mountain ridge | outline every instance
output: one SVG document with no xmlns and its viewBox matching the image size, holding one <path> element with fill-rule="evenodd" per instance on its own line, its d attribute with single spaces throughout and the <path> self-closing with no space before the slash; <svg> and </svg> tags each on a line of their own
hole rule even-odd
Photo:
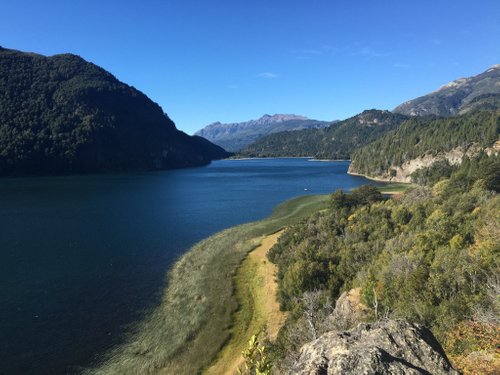
<svg viewBox="0 0 500 375">
<path fill-rule="evenodd" d="M 224 150 L 212 147 L 178 130 L 172 120 L 166 115 L 161 107 L 140 91 L 120 81 L 108 71 L 74 54 L 60 54 L 49 56 L 0 48 L 0 154 L 0 175 L 41 175 L 87 173 L 176 168 L 208 164 L 213 159 L 228 156 Z"/>
<path fill-rule="evenodd" d="M 483 72 L 473 76 L 459 78 L 443 85 L 436 90 L 427 94 L 405 102 L 394 108 L 393 112 L 399 113 L 411 116 L 434 115 L 447 117 L 460 114 L 463 114 L 476 109 L 490 109 L 495 106 L 498 107 L 500 102 L 500 64 L 495 64 Z"/>
<path fill-rule="evenodd" d="M 336 122 L 325 128 L 300 130 L 292 132 L 281 132 L 268 135 L 256 141 L 240 152 L 240 156 L 253 157 L 312 156 L 321 159 L 349 159 L 353 150 L 377 138 L 386 132 L 394 129 L 409 117 L 399 114 L 395 114 L 389 111 L 371 109 L 344 120 Z"/>
<path fill-rule="evenodd" d="M 319 128 L 329 126 L 332 122 L 321 121 L 310 119 L 304 116 L 289 114 L 276 114 L 272 115 L 266 114 L 259 118 L 243 122 L 231 123 L 227 123 L 215 122 L 206 126 L 194 133 L 207 139 L 224 148 L 229 151 L 238 151 L 264 136 L 282 131 L 292 131 L 313 128 Z"/>
</svg>

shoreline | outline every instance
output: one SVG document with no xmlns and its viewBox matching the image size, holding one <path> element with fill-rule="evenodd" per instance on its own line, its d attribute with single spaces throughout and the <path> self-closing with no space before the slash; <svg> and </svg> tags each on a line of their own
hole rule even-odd
<svg viewBox="0 0 500 375">
<path fill-rule="evenodd" d="M 321 162 L 349 162 L 352 160 L 348 159 L 320 159 L 312 158 L 312 159 L 308 161 Z"/>
<path fill-rule="evenodd" d="M 310 195 L 293 199 L 276 206 L 271 216 L 259 221 L 244 224 L 221 231 L 201 241 L 180 257 L 168 273 L 168 282 L 163 292 L 159 305 L 148 312 L 143 320 L 137 323 L 121 345 L 104 354 L 94 368 L 84 369 L 83 374 L 103 374 L 130 373 L 153 374 L 194 374 L 206 370 L 212 365 L 223 349 L 231 340 L 235 314 L 240 306 L 235 286 L 235 276 L 244 259 L 258 247 L 258 239 L 277 232 L 324 208 L 328 201 L 330 195 Z"/>
<path fill-rule="evenodd" d="M 279 330 L 283 325 L 288 313 L 280 311 L 280 307 L 277 297 L 277 291 L 278 285 L 275 278 L 277 266 L 267 260 L 267 253 L 278 241 L 280 237 L 286 229 L 282 229 L 278 232 L 262 237 L 257 247 L 249 253 L 238 268 L 235 278 L 235 293 L 238 298 L 239 308 L 235 313 L 233 319 L 234 323 L 231 332 L 231 338 L 219 353 L 217 357 L 204 374 L 209 375 L 233 375 L 244 362 L 241 352 L 245 350 L 251 337 L 265 331 L 270 341 L 274 341 L 277 337 Z"/>
<path fill-rule="evenodd" d="M 241 352 L 241 337 L 250 331 L 245 330 L 239 335 L 234 332 L 238 313 L 245 311 L 237 282 L 239 270 L 266 238 L 277 234 L 285 228 L 326 207 L 330 194 L 323 195 L 306 195 L 286 201 L 276 206 L 270 216 L 261 220 L 228 228 L 201 241 L 193 246 L 177 260 L 167 274 L 167 282 L 163 290 L 159 304 L 146 313 L 143 319 L 132 326 L 122 343 L 103 354 L 97 359 L 92 368 L 87 368 L 82 371 L 83 375 L 96 374 L 103 375 L 121 373 L 161 374 L 183 374 L 204 373 L 217 365 L 222 358 L 228 358 L 227 352 L 229 348 L 230 367 L 238 366 Z M 252 315 L 255 309 L 247 309 Z M 247 338 L 242 343 L 247 344 Z"/>
<path fill-rule="evenodd" d="M 229 158 L 224 160 L 232 160 L 236 161 L 245 160 L 259 160 L 278 159 L 311 159 L 314 157 L 312 156 L 302 156 L 298 157 L 249 157 L 233 158 Z"/>
<path fill-rule="evenodd" d="M 225 160 L 232 160 L 236 161 L 245 160 L 259 160 L 280 159 L 308 159 L 308 161 L 321 162 L 345 162 L 352 161 L 349 159 L 317 159 L 313 156 L 299 156 L 295 157 L 289 156 L 274 156 L 272 157 L 250 157 L 232 158 L 222 159 Z"/>
<path fill-rule="evenodd" d="M 367 178 L 365 179 L 371 180 L 376 182 L 395 183 L 400 183 L 404 184 L 405 182 L 392 181 L 389 179 L 388 179 L 373 177 L 359 173 L 353 172 L 348 170 L 347 173 L 348 174 L 353 176 L 357 176 Z"/>
<path fill-rule="evenodd" d="M 382 194 L 391 196 L 395 196 L 399 195 L 416 186 L 417 185 L 413 183 L 394 181 L 380 179 L 357 173 L 348 171 L 347 174 L 351 175 L 356 176 L 362 177 L 372 181 L 383 183 L 386 185 L 380 186 L 379 190 Z"/>
</svg>

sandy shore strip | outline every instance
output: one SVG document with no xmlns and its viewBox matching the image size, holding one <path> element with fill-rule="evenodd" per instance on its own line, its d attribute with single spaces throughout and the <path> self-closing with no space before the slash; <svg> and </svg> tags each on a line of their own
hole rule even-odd
<svg viewBox="0 0 500 375">
<path fill-rule="evenodd" d="M 205 374 L 210 375 L 217 375 L 221 374 L 230 375 L 236 374 L 239 366 L 243 364 L 242 352 L 246 347 L 248 342 L 253 335 L 265 331 L 271 342 L 275 340 L 286 318 L 286 313 L 281 311 L 277 299 L 277 283 L 275 277 L 278 268 L 267 260 L 267 253 L 277 242 L 283 230 L 276 233 L 263 237 L 260 245 L 245 258 L 237 272 L 235 279 L 236 294 L 241 308 L 235 314 L 231 338 L 218 357 L 213 365 L 209 367 Z"/>
</svg>

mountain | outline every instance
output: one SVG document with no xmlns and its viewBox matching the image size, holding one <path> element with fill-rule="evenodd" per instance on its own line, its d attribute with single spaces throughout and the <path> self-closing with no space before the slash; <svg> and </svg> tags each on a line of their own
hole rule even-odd
<svg viewBox="0 0 500 375">
<path fill-rule="evenodd" d="M 140 91 L 119 81 L 110 73 L 76 55 L 64 54 L 49 57 L 7 49 L 0 48 L 0 175 L 32 175 L 86 173 L 134 170 L 149 170 L 195 166 L 209 163 L 212 159 L 224 157 L 228 155 L 223 149 L 189 136 L 178 130 L 159 105 L 152 101 Z"/>
<path fill-rule="evenodd" d="M 265 115 L 258 119 L 245 122 L 225 124 L 218 122 L 211 124 L 196 132 L 195 134 L 203 137 L 231 152 L 239 151 L 258 139 L 269 134 L 285 131 L 293 131 L 302 129 L 319 128 L 330 126 L 331 122 L 312 120 L 302 116 L 281 114 Z"/>
<path fill-rule="evenodd" d="M 282 132 L 269 135 L 258 140 L 239 153 L 243 156 L 256 157 L 311 156 L 323 159 L 349 159 L 353 150 L 378 138 L 387 132 L 396 128 L 405 120 L 407 116 L 379 110 L 367 110 L 346 120 L 337 122 L 326 128 L 301 130 L 292 132 Z"/>
<path fill-rule="evenodd" d="M 394 112 L 412 116 L 432 115 L 443 116 L 451 116 L 466 113 L 475 109 L 491 109 L 500 107 L 500 65 L 494 65 L 489 69 L 482 73 L 472 77 L 466 78 L 460 78 L 445 85 L 436 91 L 424 96 L 405 102 L 394 109 Z"/>
<path fill-rule="evenodd" d="M 377 179 L 404 182 L 411 182 L 413 173 L 422 168 L 428 168 L 438 162 L 450 165 L 460 164 L 464 156 L 473 157 L 483 150 L 490 154 L 498 152 L 500 128 L 500 111 L 474 111 L 463 115 L 445 118 L 425 117 L 415 117 L 406 121 L 397 129 L 384 135 L 379 139 L 357 150 L 353 154 L 352 162 L 349 169 L 350 173 L 366 175 Z"/>
</svg>

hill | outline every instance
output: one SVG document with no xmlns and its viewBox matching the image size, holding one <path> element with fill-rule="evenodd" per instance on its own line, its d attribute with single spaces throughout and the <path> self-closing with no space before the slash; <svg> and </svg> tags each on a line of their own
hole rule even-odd
<svg viewBox="0 0 500 375">
<path fill-rule="evenodd" d="M 0 48 L 0 175 L 36 175 L 82 173 L 136 170 L 150 170 L 193 166 L 207 164 L 213 159 L 228 156 L 223 149 L 191 137 L 178 130 L 159 105 L 152 101 L 140 91 L 119 81 L 110 73 L 76 55 L 64 54 L 49 57 L 7 49 Z"/>
<path fill-rule="evenodd" d="M 400 114 L 394 114 L 388 111 L 374 110 L 366 110 L 360 114 L 343 121 L 336 122 L 327 128 L 319 129 L 313 129 L 290 132 L 284 132 L 268 135 L 255 142 L 239 153 L 243 156 L 252 157 L 276 157 L 299 156 L 313 156 L 320 159 L 349 159 L 353 150 L 378 138 L 387 132 L 398 127 L 408 117 Z"/>
<path fill-rule="evenodd" d="M 424 96 L 405 102 L 394 109 L 394 112 L 412 116 L 434 115 L 441 116 L 451 116 L 466 113 L 473 110 L 500 108 L 500 65 L 495 65 L 481 74 L 467 78 L 460 78 L 445 85 L 436 91 Z"/>
<path fill-rule="evenodd" d="M 356 174 L 362 174 L 379 179 L 406 182 L 411 182 L 411 174 L 422 168 L 427 168 L 438 162 L 444 162 L 452 165 L 460 163 L 463 156 L 474 156 L 482 149 L 492 148 L 487 152 L 493 152 L 493 148 L 498 139 L 500 130 L 500 111 L 476 111 L 464 115 L 447 118 L 423 118 L 415 117 L 405 122 L 397 129 L 384 135 L 379 139 L 354 152 L 353 159 L 349 172 Z"/>
<path fill-rule="evenodd" d="M 269 345 L 268 352 L 277 374 L 301 374 L 298 368 L 316 358 L 324 370 L 320 373 L 350 373 L 351 366 L 343 367 L 341 372 L 334 372 L 333 358 L 345 364 L 347 358 L 357 358 L 356 365 L 364 361 L 369 369 L 383 358 L 393 361 L 394 357 L 377 351 L 390 345 L 405 345 L 411 341 L 412 353 L 419 352 L 417 340 L 398 339 L 399 334 L 391 334 L 389 340 L 372 345 L 369 338 L 377 329 L 369 330 L 361 337 L 352 331 L 341 333 L 365 321 L 390 322 L 386 319 L 405 320 L 430 328 L 459 372 L 467 374 L 497 374 L 500 370 L 500 361 L 496 354 L 499 332 L 498 261 L 500 221 L 499 178 L 500 157 L 483 155 L 462 164 L 450 175 L 431 187 L 417 187 L 394 199 L 386 199 L 373 186 L 363 186 L 347 194 L 339 190 L 331 195 L 329 207 L 298 224 L 288 228 L 268 254 L 269 259 L 277 265 L 278 296 L 283 309 L 290 312 L 275 344 Z M 341 342 L 314 340 L 324 334 L 331 337 L 344 338 Z M 395 352 L 398 358 L 403 352 L 401 346 Z M 368 373 L 391 373 L 385 370 Z M 360 346 L 371 345 L 367 351 Z M 419 359 L 430 358 L 425 353 Z M 353 345 L 358 350 L 348 351 Z"/>
<path fill-rule="evenodd" d="M 273 115 L 265 115 L 258 119 L 245 122 L 225 124 L 218 122 L 211 124 L 196 132 L 195 134 L 203 137 L 231 152 L 235 152 L 239 151 L 260 138 L 269 134 L 285 131 L 294 131 L 303 129 L 320 128 L 329 126 L 331 122 L 312 120 L 303 116 L 279 114 Z"/>
</svg>

